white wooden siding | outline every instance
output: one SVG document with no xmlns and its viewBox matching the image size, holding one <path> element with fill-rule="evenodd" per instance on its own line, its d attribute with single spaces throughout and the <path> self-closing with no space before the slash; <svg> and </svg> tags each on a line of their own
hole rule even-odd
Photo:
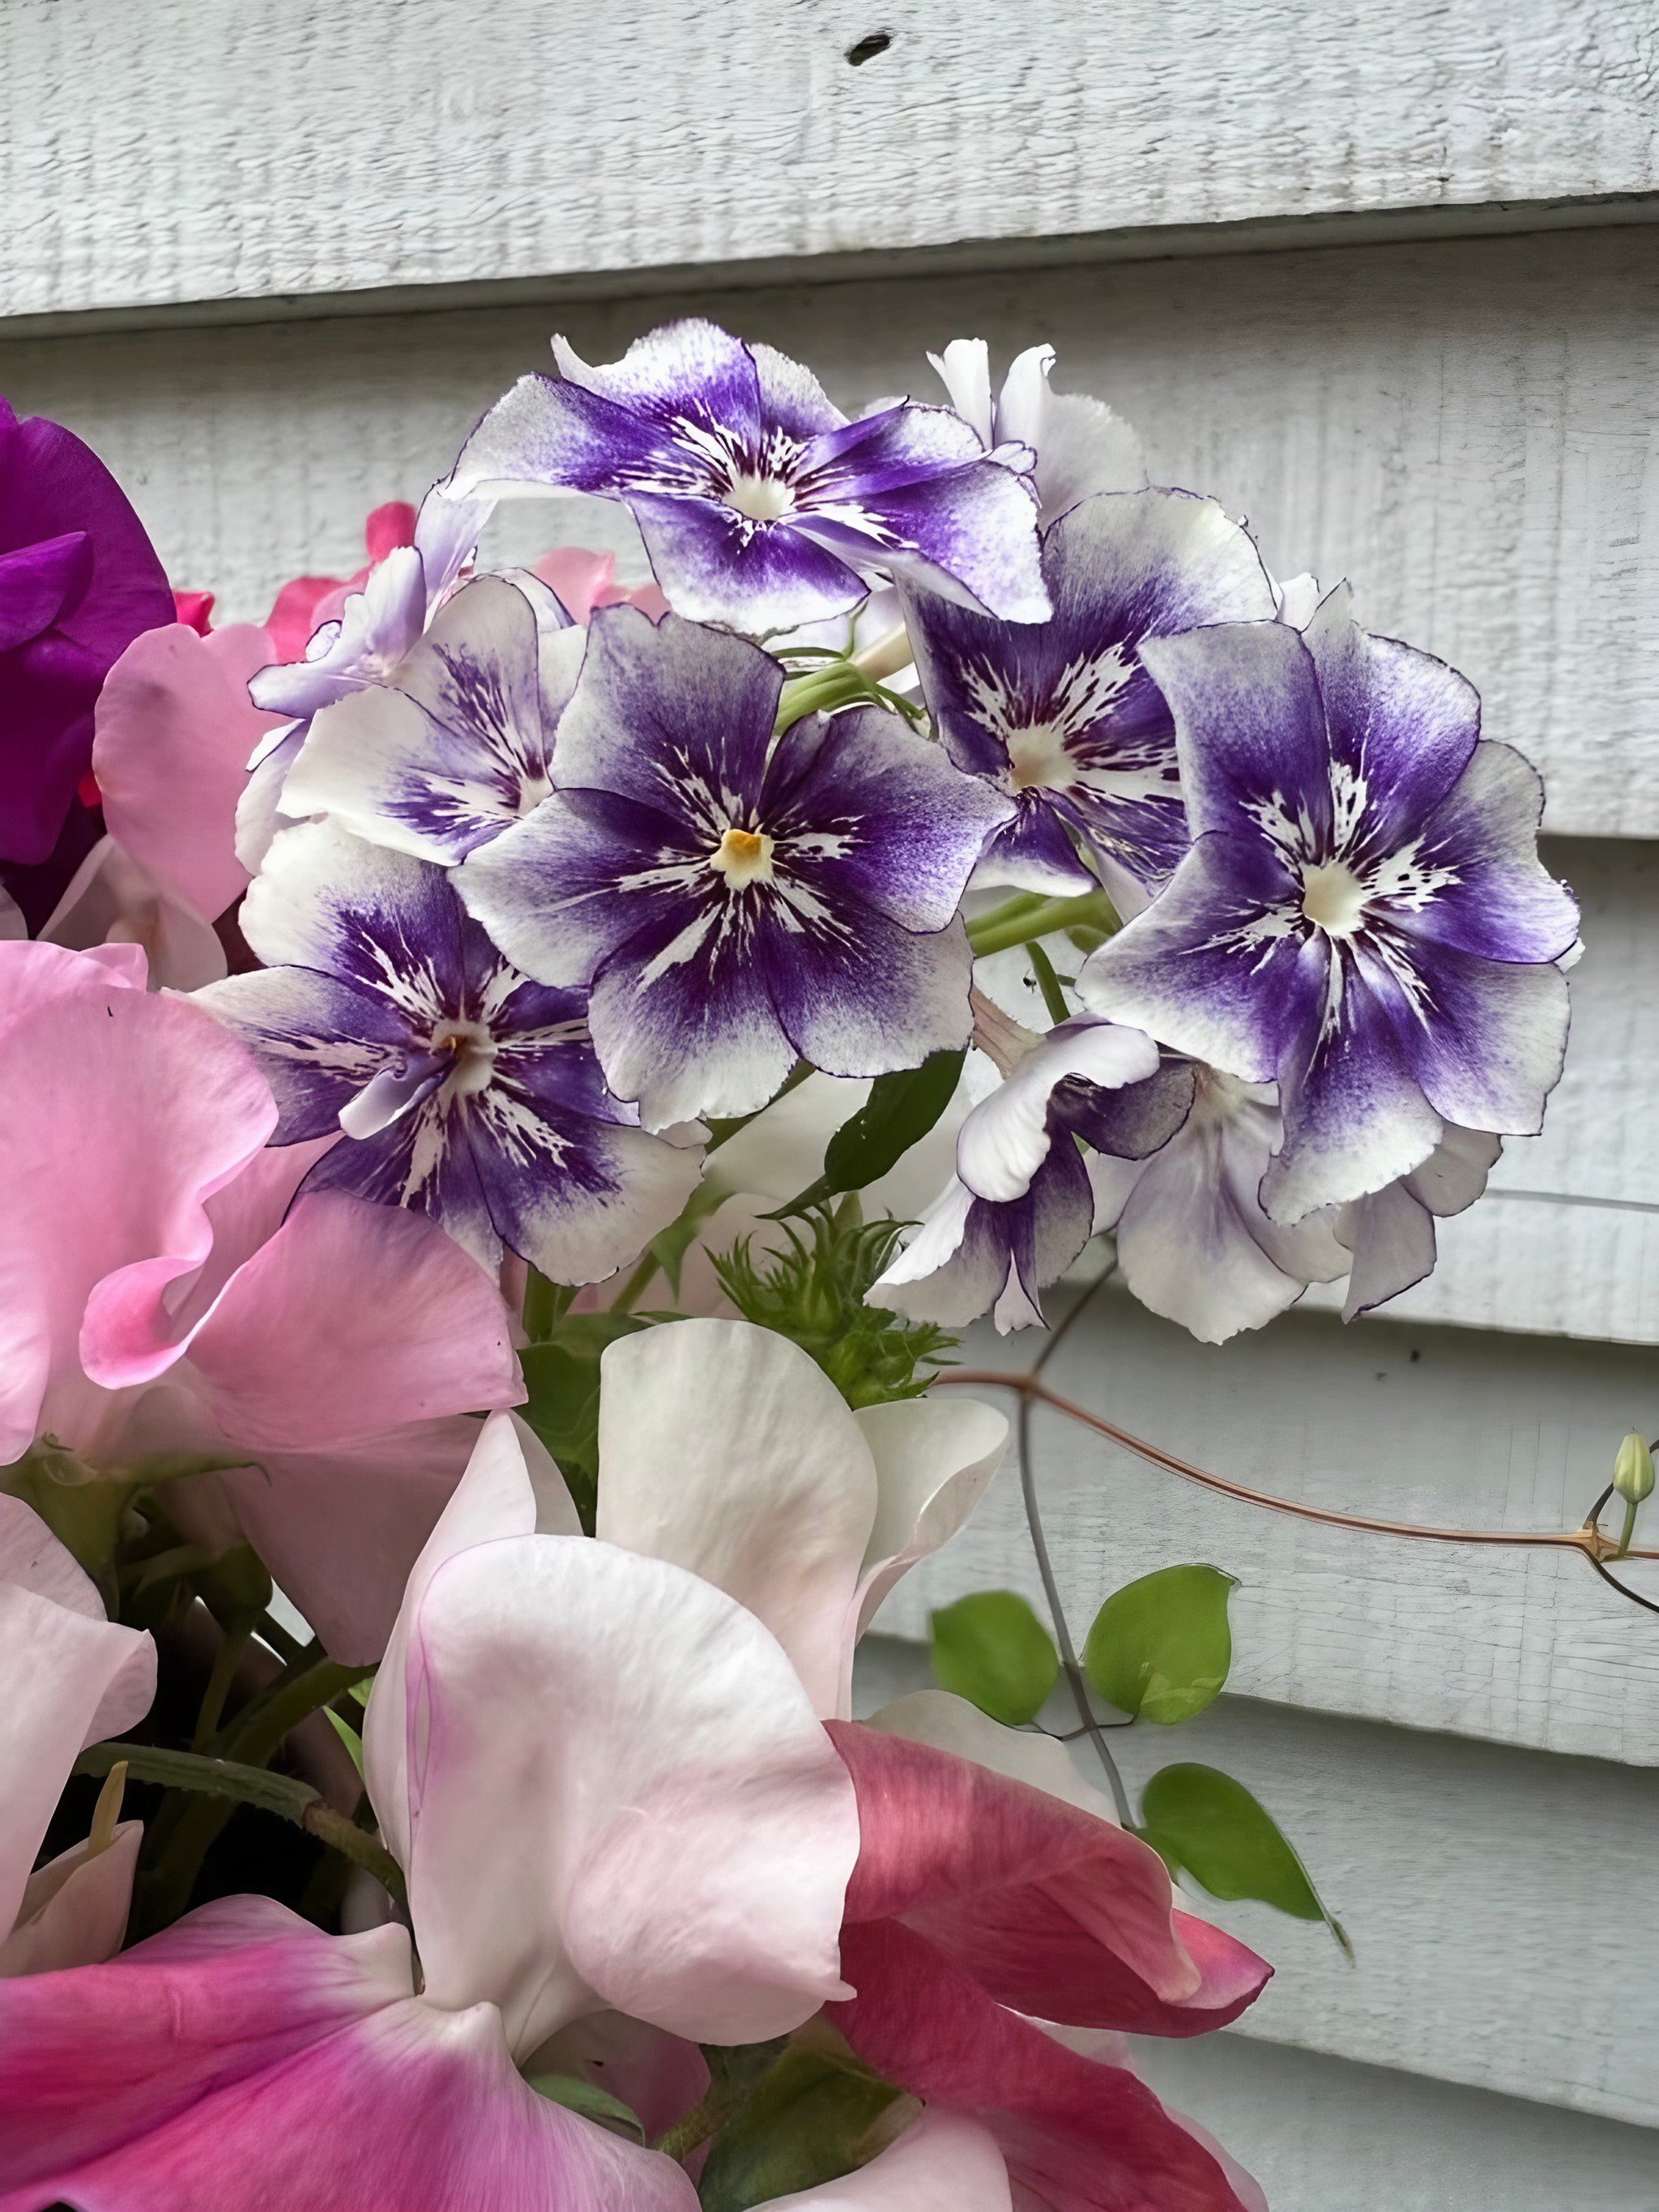
<svg viewBox="0 0 1659 2212">
<path fill-rule="evenodd" d="M 368 288 L 530 278 L 1278 218 L 1644 195 L 1656 188 L 1653 27 L 1628 0 L 1366 0 L 1352 10 L 1310 9 L 1290 0 L 1129 0 L 1109 9 L 965 0 L 380 0 L 349 8 L 319 0 L 10 0 L 0 20 L 0 204 L 7 208 L 0 297 L 10 313 L 337 295 Z M 884 28 L 892 46 L 862 69 L 845 58 L 860 38 Z"/>
<path fill-rule="evenodd" d="M 957 334 L 1058 346 L 1060 385 L 1107 395 L 1144 432 L 1156 478 L 1212 491 L 1251 520 L 1275 568 L 1352 577 L 1365 619 L 1454 660 L 1481 687 L 1488 732 L 1519 744 L 1549 780 L 1551 856 L 1586 907 L 1568 1071 L 1541 1139 L 1510 1148 L 1488 1201 L 1443 1231 L 1441 1270 L 1385 1319 L 1353 1328 L 1305 1310 L 1221 1350 L 1200 1348 L 1111 1291 L 1054 1364 L 1059 1386 L 1205 1466 L 1322 1504 L 1427 1521 L 1552 1527 L 1581 1516 L 1627 1425 L 1659 1431 L 1659 31 L 1637 0 L 1374 0 L 1337 12 L 1266 0 L 1127 0 L 1115 9 L 985 0 L 8 0 L 0 32 L 0 392 L 80 428 L 129 483 L 179 583 L 216 589 L 222 617 L 258 617 L 286 575 L 355 568 L 368 507 L 422 491 L 481 407 L 544 352 L 555 321 L 599 360 L 666 315 L 702 312 L 811 361 L 847 405 L 930 385 L 923 353 Z M 1621 1605 L 1574 1558 L 1435 1547 L 1328 1532 L 1216 1502 L 1043 1417 L 1038 1453 L 1060 1577 L 1079 1620 L 1115 1584 L 1166 1560 L 1210 1555 L 1237 1572 L 1236 1692 L 1188 1731 L 1128 1737 L 1127 1767 L 1209 1756 L 1254 1785 L 1294 1833 L 1359 1949 L 1351 1972 L 1322 1932 L 1241 1907 L 1228 1917 L 1280 1970 L 1241 2033 L 1147 2057 L 1153 2079 L 1237 2145 L 1281 2212 L 1659 2212 L 1659 1923 L 1650 1875 L 1659 1807 L 1659 1622 Z M 1036 1587 L 1006 1476 L 957 1548 L 903 1586 L 882 1627 L 917 1638 L 929 1604 L 973 1586 Z M 548 504 L 507 510 L 488 550 L 517 559 L 562 539 L 640 552 L 619 508 Z M 885 1635 L 870 1646 L 866 1689 L 916 1679 L 921 1650 Z M 880 28 L 891 48 L 855 70 L 846 49 Z"/>
</svg>

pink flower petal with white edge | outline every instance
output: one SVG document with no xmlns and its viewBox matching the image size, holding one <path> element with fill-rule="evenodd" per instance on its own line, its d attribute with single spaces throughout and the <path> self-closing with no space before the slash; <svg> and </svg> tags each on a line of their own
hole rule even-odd
<svg viewBox="0 0 1659 2212">
<path fill-rule="evenodd" d="M 864 1726 L 946 1753 L 1038 1790 L 1095 1817 L 1118 1825 L 1111 1798 L 1084 1781 L 1065 1746 L 1051 1736 L 1002 1726 L 965 1699 L 940 1689 L 914 1692 L 867 1717 Z"/>
<path fill-rule="evenodd" d="M 1003 2155 L 1018 2203 L 1036 2212 L 1258 2212 L 1259 2193 L 1236 2186 L 1234 2168 L 1179 2121 L 1127 2067 L 1085 2058 L 1039 2025 L 1000 2006 L 971 1978 L 908 1927 L 889 1922 L 847 1930 L 844 1956 L 858 1998 L 833 2007 L 831 2018 L 860 2057 L 884 2077 L 929 2105 L 969 2113 L 990 2131 Z"/>
<path fill-rule="evenodd" d="M 410 1701 L 407 1672 L 411 1633 L 428 1588 L 441 1565 L 473 1547 L 536 1533 L 580 1535 L 580 1521 L 557 1468 L 527 1425 L 508 1413 L 496 1412 L 479 1429 L 463 1474 L 412 1565 L 366 1712 L 362 1734 L 366 1784 L 388 1847 L 406 1868 L 410 1854 L 408 1769 Z"/>
<path fill-rule="evenodd" d="M 840 1710 L 848 1631 L 877 1510 L 879 1487 L 871 1448 L 839 1392 L 806 1353 L 781 1336 L 746 1322 L 693 1318 L 623 1338 L 607 1347 L 601 1363 L 598 1535 L 608 1542 L 684 1567 L 737 1600 L 767 1626 L 788 1655 L 821 1717 Z"/>
<path fill-rule="evenodd" d="M 844 1891 L 859 1847 L 854 1792 L 784 1655 L 760 1624 L 725 1595 L 682 1569 L 585 1538 L 547 1535 L 481 1543 L 439 1565 L 407 1612 L 407 1876 L 428 1996 L 455 2008 L 487 1997 L 501 2005 L 514 2052 L 527 2052 L 584 2013 L 610 2007 L 699 2041 L 747 2042 L 787 2032 L 842 1989 L 835 1961 Z M 373 1709 L 365 1767 L 389 1842 L 404 1824 L 387 1799 L 383 1716 Z"/>
<path fill-rule="evenodd" d="M 264 1143 L 276 1119 L 270 1091 L 244 1049 L 199 1009 L 145 994 L 129 964 L 34 943 L 0 943 L 0 1178 L 8 1197 L 0 1227 L 0 1465 L 23 1455 L 39 1431 L 52 1385 L 81 1385 L 78 1340 L 89 1301 L 107 1315 L 118 1352 L 111 1381 L 145 1380 L 175 1356 L 165 1342 L 161 1301 L 169 1286 L 202 1264 L 212 1239 L 204 1203 Z"/>
<path fill-rule="evenodd" d="M 1252 1952 L 1207 1923 L 1174 1912 L 1170 1880 L 1159 1856 L 1136 1837 L 1061 1800 L 962 1759 L 862 1726 L 833 1723 L 829 1729 L 856 1784 L 861 1822 L 861 1856 L 847 1897 L 848 1923 L 901 1917 L 968 1969 L 999 2002 L 1069 2023 L 1183 2037 L 1230 2024 L 1259 1993 L 1272 1971 Z"/>
<path fill-rule="evenodd" d="M 810 2208 L 810 2212 L 1011 2212 L 1009 2174 L 994 2136 L 985 2127 L 962 2113 L 931 2109 L 868 2164 L 838 2179 L 764 2203 L 755 2212 L 781 2212 L 781 2208 Z"/>
<path fill-rule="evenodd" d="M 210 923 L 239 897 L 248 879 L 234 853 L 235 815 L 250 755 L 280 718 L 254 708 L 246 693 L 249 680 L 270 658 L 270 641 L 262 628 L 236 623 L 203 637 L 182 624 L 149 632 L 134 641 L 112 667 L 97 702 L 93 763 L 109 832 L 166 890 Z"/>
<path fill-rule="evenodd" d="M 0 1941 L 0 1978 L 99 1964 L 118 1952 L 125 1934 L 136 1863 L 144 1825 L 135 1820 L 118 1826 L 107 1847 L 90 1855 L 87 1841 L 61 1854 L 29 1876 L 11 1933 Z"/>
<path fill-rule="evenodd" d="M 312 1451 L 411 1421 L 512 1402 L 524 1395 L 497 1283 L 437 1226 L 421 1216 L 331 1191 L 299 1198 L 281 1227 L 231 1278 L 191 1341 L 190 1357 L 224 1433 L 251 1449 Z"/>
<path fill-rule="evenodd" d="M 911 1567 L 957 1534 L 983 1494 L 1006 1453 L 1009 1431 L 1006 1417 L 981 1401 L 954 1395 L 902 1401 L 860 1409 L 854 1415 L 875 1461 L 878 1480 L 878 1512 L 860 1571 L 855 1635 L 865 1633 L 885 1597 Z"/>
</svg>

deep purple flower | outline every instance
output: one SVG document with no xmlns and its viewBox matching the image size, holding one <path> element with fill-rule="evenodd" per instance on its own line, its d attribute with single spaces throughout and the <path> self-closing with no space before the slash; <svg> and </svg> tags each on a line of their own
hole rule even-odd
<svg viewBox="0 0 1659 2212">
<path fill-rule="evenodd" d="M 867 1303 L 948 1326 L 961 1326 L 988 1312 L 1000 1332 L 1043 1323 L 1039 1295 L 1077 1261 L 1097 1224 L 1090 1152 L 1137 1161 L 1166 1146 L 1186 1118 L 1194 1096 L 1193 1070 L 1179 1064 L 1161 1065 L 1158 1047 L 1140 1031 L 1083 1016 L 1060 1024 L 1039 1040 L 1006 1021 L 997 1025 L 1019 1042 L 1001 1083 L 970 1110 L 957 1135 L 955 1175 L 905 1247 L 867 1294 Z"/>
<path fill-rule="evenodd" d="M 242 908 L 242 929 L 267 967 L 206 987 L 195 996 L 248 1044 L 272 1085 L 282 1114 L 274 1142 L 286 1144 L 345 1133 L 310 1170 L 301 1189 L 331 1188 L 425 1212 L 492 1268 L 507 1246 L 562 1283 L 586 1283 L 613 1273 L 678 1214 L 700 1173 L 700 1153 L 644 1133 L 633 1110 L 608 1094 L 590 1045 L 580 994 L 538 985 L 512 968 L 465 912 L 442 868 L 356 839 L 331 823 L 307 823 L 281 834 Z"/>
<path fill-rule="evenodd" d="M 1031 457 L 1021 447 L 988 455 L 973 429 L 950 409 L 899 402 L 849 422 L 806 369 L 765 345 L 748 345 L 705 320 L 670 324 L 635 342 L 619 362 L 592 368 L 556 337 L 559 377 L 526 375 L 485 415 L 465 442 L 447 488 L 455 496 L 546 488 L 617 498 L 635 514 L 659 584 L 677 612 L 758 635 L 829 617 L 854 606 L 878 575 L 901 578 L 1014 621 L 1042 620 L 1049 610 L 1038 568 L 1035 501 L 1023 473 Z"/>
<path fill-rule="evenodd" d="M 988 830 L 1006 817 L 1009 804 L 986 784 L 964 776 L 899 717 L 872 708 L 801 720 L 773 740 L 783 671 L 745 641 L 669 616 L 656 627 L 638 610 L 616 606 L 593 614 L 580 678 L 559 723 L 551 772 L 556 796 L 469 856 L 456 877 L 467 906 L 518 965 L 552 986 L 592 988 L 592 1033 L 611 1090 L 638 1103 L 647 1127 L 661 1127 L 703 1112 L 736 1115 L 766 1104 L 799 1054 L 830 1073 L 872 1077 L 964 1043 L 969 1031 L 969 951 L 957 908 Z"/>
<path fill-rule="evenodd" d="M 1535 848 L 1542 788 L 1530 767 L 1507 746 L 1479 740 L 1479 698 L 1467 681 L 1431 656 L 1360 629 L 1341 588 L 1325 599 L 1303 635 L 1281 623 L 1223 626 L 1146 642 L 1142 654 L 1174 709 L 1182 784 L 1196 841 L 1162 896 L 1085 963 L 1079 987 L 1089 1005 L 1250 1083 L 1279 1082 L 1285 1139 L 1261 1185 L 1266 1212 L 1280 1223 L 1377 1191 L 1427 1160 L 1449 1123 L 1501 1134 L 1534 1132 L 1561 1066 L 1566 1032 L 1566 985 L 1555 963 L 1573 945 L 1577 919 L 1571 896 L 1542 870 Z"/>
<path fill-rule="evenodd" d="M 1091 890 L 1098 874 L 1130 912 L 1170 876 L 1190 842 L 1178 778 L 1174 725 L 1162 693 L 1137 656 L 1143 641 L 1202 624 L 1272 618 L 1274 593 L 1251 539 L 1214 501 L 1174 490 L 1099 494 L 1073 507 L 1042 533 L 1042 571 L 1055 611 L 1047 623 L 1008 624 L 908 588 L 902 596 L 925 696 L 956 763 L 1010 793 L 1018 812 L 987 847 L 981 878 L 1042 893 Z"/>
<path fill-rule="evenodd" d="M 137 635 L 173 621 L 173 602 L 164 571 L 137 514 L 107 470 L 77 437 L 42 417 L 19 419 L 0 398 L 0 860 L 33 867 L 49 860 L 91 759 L 94 704 L 107 669 Z"/>
</svg>

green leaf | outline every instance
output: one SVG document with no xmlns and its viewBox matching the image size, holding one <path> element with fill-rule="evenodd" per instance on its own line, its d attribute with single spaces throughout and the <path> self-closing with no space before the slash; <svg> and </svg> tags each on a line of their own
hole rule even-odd
<svg viewBox="0 0 1659 2212">
<path fill-rule="evenodd" d="M 713 2139 L 698 2191 L 704 2212 L 748 2212 L 750 2207 L 841 2178 L 866 2162 L 873 2151 L 872 2131 L 901 2092 L 856 2063 L 826 2053 L 792 2047 L 784 2052 L 746 2103 Z"/>
<path fill-rule="evenodd" d="M 325 1706 L 323 1710 L 352 1759 L 361 1776 L 363 1770 L 363 1753 L 361 1735 L 330 1706 Z"/>
<path fill-rule="evenodd" d="M 769 1218 L 782 1219 L 800 1214 L 825 1198 L 864 1188 L 890 1171 L 902 1157 L 934 1127 L 956 1091 L 965 1056 L 964 1049 L 932 1054 L 917 1067 L 877 1077 L 864 1104 L 837 1129 L 826 1147 L 823 1172 L 817 1181 Z"/>
<path fill-rule="evenodd" d="M 1226 1605 L 1237 1581 L 1210 1565 L 1191 1564 L 1159 1570 L 1127 1584 L 1104 1601 L 1089 1632 L 1081 1659 L 1089 1681 L 1106 1701 L 1123 1712 L 1163 1725 L 1184 1722 L 1207 1707 L 1225 1683 L 1231 1664 L 1231 1644 Z"/>
<path fill-rule="evenodd" d="M 543 2098 L 580 2113 L 600 2125 L 641 2145 L 647 2141 L 644 2125 L 632 2109 L 605 2090 L 577 2076 L 544 2074 L 526 2077 L 527 2086 Z"/>
<path fill-rule="evenodd" d="M 681 1269 L 686 1254 L 707 1218 L 719 1207 L 728 1194 L 714 1183 L 702 1182 L 695 1188 L 678 1218 L 650 1241 L 647 1249 L 667 1281 L 672 1298 L 679 1297 Z"/>
<path fill-rule="evenodd" d="M 319 1792 L 305 1782 L 259 1767 L 191 1753 L 118 1741 L 106 1741 L 88 1746 L 76 1759 L 74 1771 L 82 1775 L 104 1776 L 118 1763 L 125 1763 L 131 1782 L 148 1782 L 210 1794 L 259 1808 L 302 1826 L 308 1809 L 319 1802 Z"/>
<path fill-rule="evenodd" d="M 1255 1899 L 1299 1919 L 1325 1922 L 1349 1958 L 1352 1955 L 1346 1934 L 1327 1911 L 1299 1857 L 1267 1812 L 1242 1784 L 1212 1767 L 1183 1763 L 1163 1769 L 1148 1781 L 1142 1794 L 1142 1834 L 1173 1869 L 1183 1869 L 1212 1895 L 1223 1900 Z"/>
<path fill-rule="evenodd" d="M 563 1316 L 552 1324 L 551 1340 L 526 1347 L 520 1358 L 529 1397 L 520 1411 L 559 1464 L 590 1529 L 598 1473 L 598 1427 L 601 1355 L 608 1344 L 650 1325 L 633 1314 L 601 1313 Z"/>
<path fill-rule="evenodd" d="M 1051 1638 L 1025 1600 L 1013 1592 L 1000 1590 L 973 1594 L 931 1613 L 932 1667 L 940 1686 L 969 1700 L 997 1721 L 1013 1727 L 1031 1720 L 1041 1708 L 1059 1678 L 1060 1661 Z"/>
</svg>

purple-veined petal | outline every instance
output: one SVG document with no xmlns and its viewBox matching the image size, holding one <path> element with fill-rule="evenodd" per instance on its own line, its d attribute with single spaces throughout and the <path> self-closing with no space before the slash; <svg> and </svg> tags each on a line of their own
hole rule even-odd
<svg viewBox="0 0 1659 2212">
<path fill-rule="evenodd" d="M 779 429 L 791 438 L 806 441 L 842 427 L 847 417 L 830 401 L 817 377 L 809 369 L 769 346 L 755 342 L 747 347 L 757 376 L 761 422 L 765 429 Z"/>
<path fill-rule="evenodd" d="M 1553 963 L 1517 964 L 1486 960 L 1452 947 L 1415 940 L 1408 943 L 1408 956 L 1375 977 L 1373 987 L 1388 1006 L 1406 1058 L 1435 1110 L 1446 1121 L 1503 1135 L 1534 1133 L 1541 1125 L 1546 1099 L 1560 1076 L 1568 1030 L 1567 980 Z"/>
<path fill-rule="evenodd" d="M 1173 713 L 1182 790 L 1194 837 L 1214 831 L 1267 841 L 1286 862 L 1330 841 L 1334 820 L 1330 753 L 1315 663 L 1300 635 L 1287 626 L 1265 619 L 1221 624 L 1146 640 L 1140 655 Z"/>
<path fill-rule="evenodd" d="M 934 933 L 912 933 L 896 925 L 874 908 L 837 897 L 838 885 L 831 881 L 782 882 L 760 932 L 759 963 L 783 1032 L 802 1056 L 827 1073 L 854 1077 L 872 1076 L 918 1065 L 931 1054 L 964 1047 L 970 1037 L 972 957 L 961 921 Z"/>
<path fill-rule="evenodd" d="M 585 362 L 562 336 L 553 338 L 553 352 L 562 379 L 630 411 L 678 431 L 684 426 L 728 433 L 751 442 L 761 435 L 760 386 L 755 360 L 743 342 L 703 318 L 687 318 L 659 327 L 632 342 L 619 362 L 596 366 Z"/>
<path fill-rule="evenodd" d="M 848 613 L 866 595 L 868 586 L 856 564 L 860 550 L 823 544 L 799 516 L 756 521 L 724 502 L 708 498 L 635 491 L 627 495 L 657 581 L 677 614 L 700 622 L 725 624 L 754 636 L 792 629 Z"/>
<path fill-rule="evenodd" d="M 1422 1165 L 1381 1191 L 1342 1208 L 1335 1224 L 1335 1236 L 1353 1255 L 1343 1312 L 1345 1322 L 1375 1309 L 1423 1279 L 1432 1271 L 1437 1255 L 1434 1219 L 1463 1211 L 1483 1194 L 1490 1170 L 1501 1152 L 1500 1137 L 1447 1123 L 1440 1144 Z"/>
<path fill-rule="evenodd" d="M 1000 1333 L 1044 1323 L 1039 1297 L 1078 1259 L 1093 1231 L 1095 1206 L 1087 1170 L 1075 1141 L 1068 1134 L 1050 1151 L 1022 1197 L 1003 1204 L 980 1200 L 954 1178 L 908 1245 L 866 1294 L 866 1303 L 947 1326 L 962 1326 L 989 1311 Z"/>
<path fill-rule="evenodd" d="M 1477 745 L 1455 787 L 1428 817 L 1409 845 L 1383 863 L 1376 901 L 1395 927 L 1408 934 L 1498 961 L 1529 963 L 1556 960 L 1570 948 L 1577 933 L 1578 912 L 1570 893 L 1540 865 L 1536 839 L 1543 804 L 1542 781 L 1522 757 L 1505 745 L 1485 741 Z"/>
<path fill-rule="evenodd" d="M 1308 963 L 1322 974 L 1323 938 L 1304 945 L 1300 894 L 1271 850 L 1243 837 L 1209 834 L 1194 843 L 1167 887 L 1150 907 L 1087 958 L 1079 975 L 1079 994 L 1091 1010 L 1145 1030 L 1161 1042 L 1249 1082 L 1274 1080 L 1284 1054 L 1304 1025 L 1309 1000 Z"/>
<path fill-rule="evenodd" d="M 276 1098 L 280 1116 L 273 1140 L 284 1145 L 326 1135 L 339 1129 L 341 1112 L 383 1073 L 402 1070 L 412 1042 L 410 1019 L 377 992 L 309 968 L 283 964 L 225 978 L 196 991 L 193 998 L 252 1050 Z"/>
<path fill-rule="evenodd" d="M 1025 791 L 1016 794 L 1017 812 L 1012 821 L 994 830 L 987 841 L 973 879 L 975 888 L 1005 887 L 1054 896 L 1077 896 L 1099 888 L 1097 880 L 1079 858 L 1054 809 L 1039 791 Z"/>
<path fill-rule="evenodd" d="M 982 1200 L 1004 1202 L 1024 1197 L 1056 1138 L 1049 1119 L 1051 1095 L 1070 1078 L 1110 1091 L 1142 1081 L 1157 1073 L 1158 1049 L 1143 1032 L 1083 1016 L 1055 1027 L 966 1118 L 957 1141 L 957 1171 L 963 1182 Z"/>
</svg>

